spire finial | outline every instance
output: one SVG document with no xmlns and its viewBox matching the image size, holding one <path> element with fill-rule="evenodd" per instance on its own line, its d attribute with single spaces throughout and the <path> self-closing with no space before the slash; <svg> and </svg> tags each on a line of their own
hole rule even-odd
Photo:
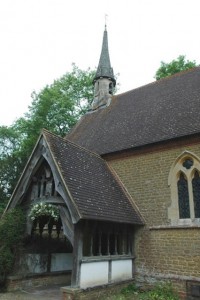
<svg viewBox="0 0 200 300">
<path fill-rule="evenodd" d="M 107 29 L 107 20 L 108 16 L 109 15 L 105 14 L 105 32 Z"/>
</svg>

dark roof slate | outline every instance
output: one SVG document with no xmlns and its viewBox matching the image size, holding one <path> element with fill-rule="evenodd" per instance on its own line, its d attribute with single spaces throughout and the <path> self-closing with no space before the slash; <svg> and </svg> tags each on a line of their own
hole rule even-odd
<svg viewBox="0 0 200 300">
<path fill-rule="evenodd" d="M 115 177 L 104 160 L 98 155 L 82 148 L 69 141 L 48 132 L 44 129 L 43 133 L 49 146 L 51 152 L 58 167 L 64 181 L 71 195 L 80 215 L 84 219 L 92 219 L 135 224 L 143 224 L 142 220 L 139 214 L 134 207 L 132 201 L 124 189 L 122 185 Z"/>
<path fill-rule="evenodd" d="M 175 75 L 147 85 L 113 97 L 111 104 L 107 107 L 84 115 L 80 121 L 69 134 L 67 138 L 84 147 L 100 154 L 105 154 L 163 141 L 194 134 L 200 132 L 200 67 L 195 68 Z"/>
</svg>

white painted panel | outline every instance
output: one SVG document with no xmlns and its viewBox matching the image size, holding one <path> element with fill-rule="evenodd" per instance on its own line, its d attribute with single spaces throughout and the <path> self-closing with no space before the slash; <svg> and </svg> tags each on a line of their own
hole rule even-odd
<svg viewBox="0 0 200 300">
<path fill-rule="evenodd" d="M 58 271 L 63 271 L 72 270 L 72 253 L 54 253 L 56 254 L 51 254 L 51 272 Z"/>
<path fill-rule="evenodd" d="M 131 279 L 132 277 L 132 260 L 130 259 L 131 260 L 127 259 L 129 260 L 119 260 L 113 261 L 112 260 L 111 277 L 112 282 L 118 281 L 122 281 L 127 279 Z"/>
<path fill-rule="evenodd" d="M 108 261 L 104 261 L 102 262 L 95 262 L 83 263 L 81 264 L 80 283 L 80 287 L 83 288 L 91 287 L 109 283 L 108 282 Z"/>
</svg>

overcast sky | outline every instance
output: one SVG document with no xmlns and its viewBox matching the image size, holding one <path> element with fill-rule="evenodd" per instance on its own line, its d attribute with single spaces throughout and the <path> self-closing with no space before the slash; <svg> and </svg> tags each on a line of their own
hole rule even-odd
<svg viewBox="0 0 200 300">
<path fill-rule="evenodd" d="M 200 0 L 81 0 L 0 0 L 0 119 L 0 125 L 10 125 L 27 111 L 30 104 L 32 91 L 39 92 L 46 84 L 50 84 L 55 80 L 71 69 L 72 61 L 81 69 L 93 68 L 97 67 L 99 59 L 105 22 L 105 14 L 108 15 L 107 24 L 109 43 L 109 48 L 111 63 L 115 73 L 120 73 L 119 80 L 121 86 L 119 92 L 123 92 L 154 81 L 154 76 L 162 60 L 168 62 L 183 54 L 188 59 L 200 63 Z"/>
</svg>

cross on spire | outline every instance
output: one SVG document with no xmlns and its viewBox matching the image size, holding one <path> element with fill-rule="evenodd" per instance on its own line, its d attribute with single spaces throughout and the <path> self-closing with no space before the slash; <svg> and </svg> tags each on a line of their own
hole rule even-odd
<svg viewBox="0 0 200 300">
<path fill-rule="evenodd" d="M 107 28 L 107 20 L 108 16 L 109 15 L 105 14 L 105 31 Z"/>
</svg>

